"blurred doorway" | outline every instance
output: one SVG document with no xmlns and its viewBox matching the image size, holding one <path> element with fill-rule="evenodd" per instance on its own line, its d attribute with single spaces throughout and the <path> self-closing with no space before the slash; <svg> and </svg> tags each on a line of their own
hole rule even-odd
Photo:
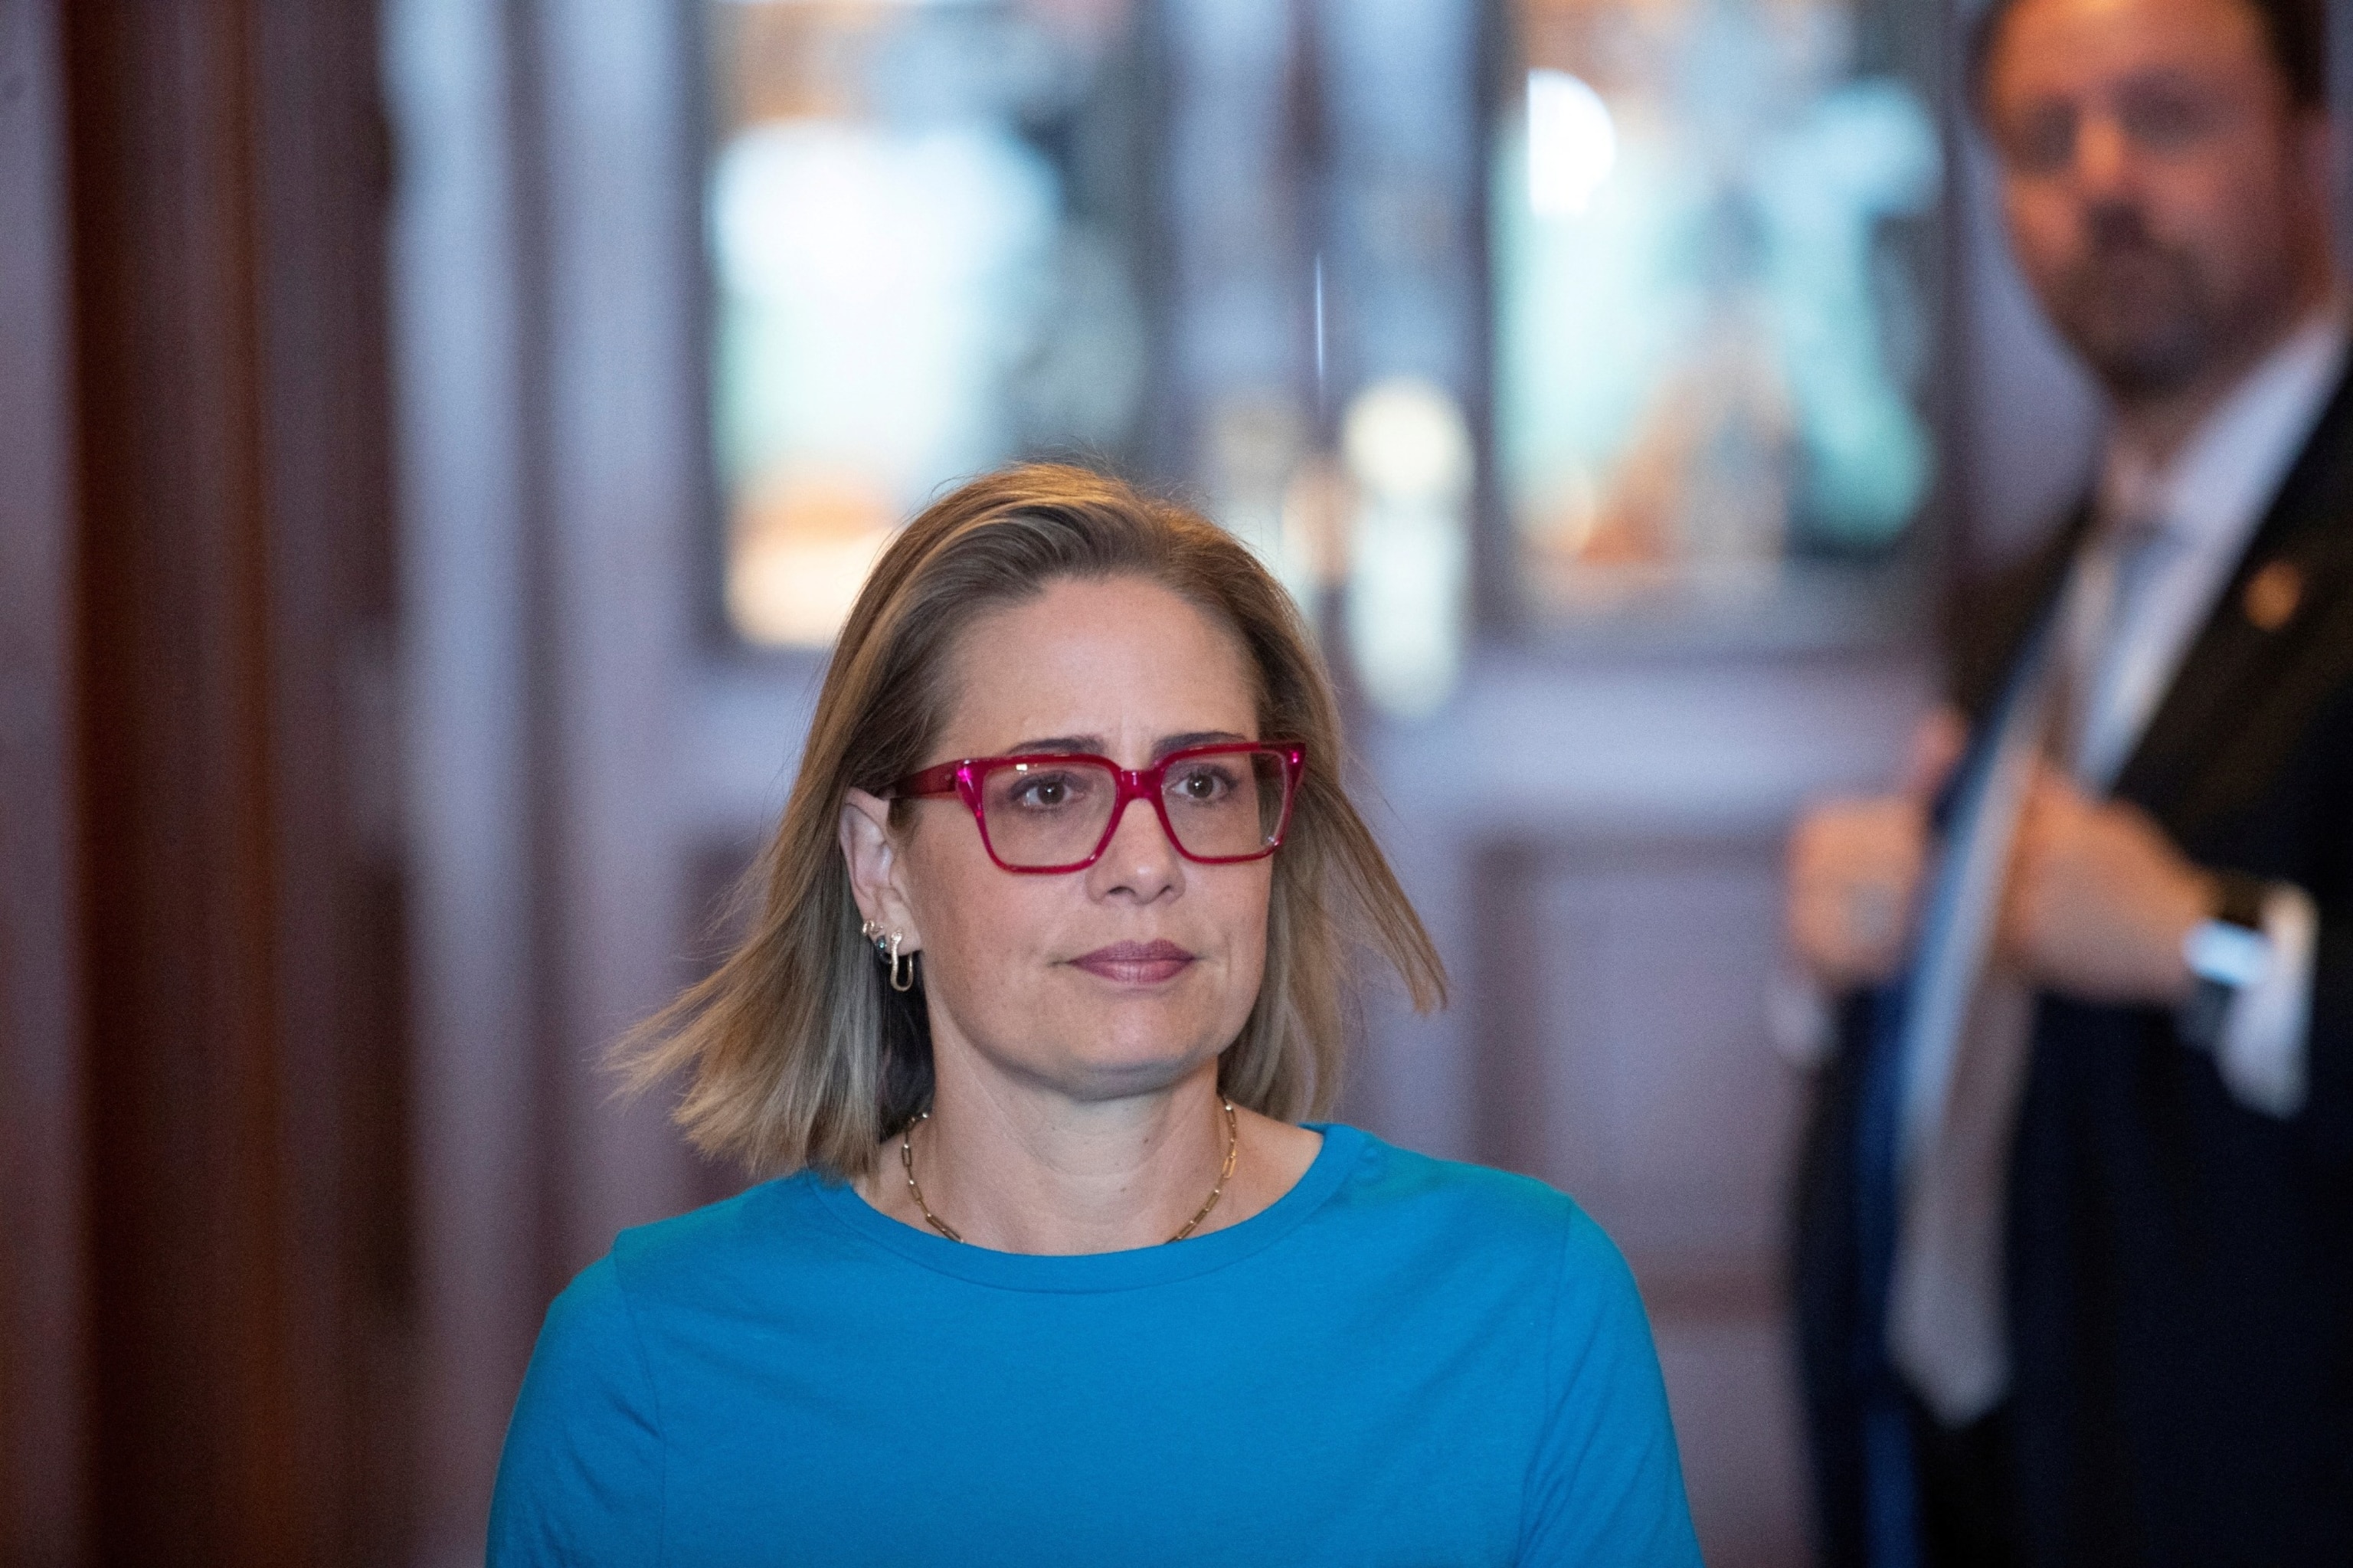
<svg viewBox="0 0 2353 1568">
<path fill-rule="evenodd" d="M 1942 54 L 1947 14 L 1884 1 L 971 0 L 723 0 L 486 9 L 457 0 L 386 0 L 385 58 L 402 171 L 393 244 L 403 528 L 402 790 L 412 870 L 425 1534 L 435 1563 L 473 1551 L 507 1406 L 546 1298 L 623 1226 L 718 1195 L 738 1179 L 686 1153 L 652 1104 L 613 1106 L 596 1053 L 708 959 L 712 901 L 781 807 L 831 626 L 880 538 L 941 482 L 1015 455 L 1079 455 L 1189 493 L 1261 548 L 1316 615 L 1355 706 L 1366 799 L 1459 982 L 1452 1013 L 1416 1022 L 1375 998 L 1348 1116 L 1417 1148 L 1536 1171 L 1586 1202 L 1627 1248 L 1655 1316 L 1704 1543 L 1725 1563 L 1803 1559 L 1803 1477 L 1780 1282 L 1782 1195 L 1804 1086 L 1765 1044 L 1780 830 L 1808 795 L 1876 780 L 1932 681 L 1930 623 L 1960 507 L 1936 369 L 1956 351 Z"/>
</svg>

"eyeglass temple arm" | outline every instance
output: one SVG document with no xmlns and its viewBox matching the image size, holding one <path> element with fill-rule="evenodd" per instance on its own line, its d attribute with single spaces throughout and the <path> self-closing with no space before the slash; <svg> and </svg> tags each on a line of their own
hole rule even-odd
<svg viewBox="0 0 2353 1568">
<path fill-rule="evenodd" d="M 959 770 L 965 765 L 959 761 L 946 763 L 906 776 L 884 787 L 879 796 L 885 800 L 952 795 L 957 793 Z"/>
</svg>

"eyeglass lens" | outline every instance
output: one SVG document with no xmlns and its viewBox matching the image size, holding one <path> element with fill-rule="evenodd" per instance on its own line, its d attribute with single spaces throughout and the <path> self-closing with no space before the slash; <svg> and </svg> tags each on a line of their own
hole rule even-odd
<svg viewBox="0 0 2353 1568">
<path fill-rule="evenodd" d="M 982 781 L 983 817 L 992 850 L 1006 864 L 1025 867 L 1060 866 L 1087 860 L 1101 841 L 1118 794 L 1116 777 L 1101 764 L 1060 762 L 1016 763 L 992 769 Z M 1281 753 L 1237 751 L 1175 760 L 1164 771 L 1161 793 L 1167 823 L 1182 853 L 1205 859 L 1254 855 L 1265 850 L 1282 827 L 1288 784 Z"/>
</svg>

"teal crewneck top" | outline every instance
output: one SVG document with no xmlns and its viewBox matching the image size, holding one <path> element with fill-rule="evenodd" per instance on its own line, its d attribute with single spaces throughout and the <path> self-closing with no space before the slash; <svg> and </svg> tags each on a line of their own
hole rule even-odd
<svg viewBox="0 0 2353 1568">
<path fill-rule="evenodd" d="M 1246 1222 L 1178 1245 L 1075 1257 L 1013 1255 L 953 1243 L 879 1214 L 847 1187 L 801 1173 L 670 1221 L 628 1231 L 552 1305 L 508 1432 L 491 1519 L 491 1564 L 1019 1563 L 1696 1564 L 1698 1560 L 1655 1354 L 1630 1274 L 1603 1232 L 1567 1198 L 1533 1180 L 1426 1158 L 1333 1125 L 1314 1162 L 1289 1194 Z"/>
</svg>

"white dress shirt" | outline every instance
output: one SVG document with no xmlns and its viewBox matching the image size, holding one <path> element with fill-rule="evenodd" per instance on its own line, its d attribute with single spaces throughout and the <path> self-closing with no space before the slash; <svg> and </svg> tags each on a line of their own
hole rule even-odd
<svg viewBox="0 0 2353 1568">
<path fill-rule="evenodd" d="M 2119 604 L 2083 728 L 2077 776 L 2104 792 L 2130 756 L 2344 373 L 2353 323 L 2338 301 L 2315 315 L 2255 366 L 2170 459 L 2158 466 L 2113 438 L 2103 460 L 2096 505 L 2105 514 L 2138 514 L 2165 535 L 2131 594 Z M 2253 1110 L 2285 1118 L 2301 1109 L 2306 1096 L 2306 1039 L 2318 913 L 2307 892 L 2284 882 L 2270 887 L 2262 914 L 2271 956 L 2259 979 L 2237 991 L 2216 1042 L 2217 1070 L 2232 1096 Z M 1767 996 L 1768 1029 L 1777 1046 L 1799 1066 L 1820 1064 L 1834 1043 L 1834 1018 L 1827 998 L 1801 973 L 1788 965 L 1776 970 Z"/>
<path fill-rule="evenodd" d="M 2119 602 L 2083 726 L 2077 776 L 2096 791 L 2110 786 L 2134 749 L 2342 376 L 2348 354 L 2348 322 L 2341 303 L 2313 316 L 2252 371 L 2165 465 L 2153 465 L 2120 440 L 2112 440 L 2104 460 L 2097 505 L 2105 516 L 2137 515 L 2163 535 L 2134 591 Z M 2309 1001 L 2318 916 L 2308 893 L 2284 882 L 2269 889 L 2262 915 L 2271 959 L 2258 979 L 2238 991 L 2217 1040 L 2217 1066 L 2228 1089 L 2248 1107 L 2280 1118 L 2294 1115 L 2305 1101 Z"/>
</svg>

